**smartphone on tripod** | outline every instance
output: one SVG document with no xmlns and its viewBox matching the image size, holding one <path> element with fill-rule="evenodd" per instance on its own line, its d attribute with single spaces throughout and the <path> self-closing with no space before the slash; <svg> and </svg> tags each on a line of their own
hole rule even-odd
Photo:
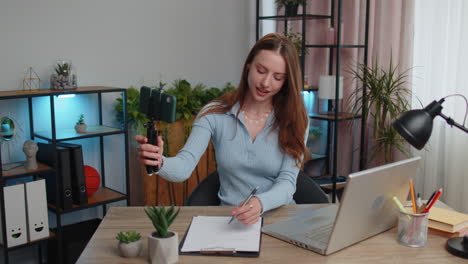
<svg viewBox="0 0 468 264">
<path fill-rule="evenodd" d="M 164 93 L 161 89 L 157 89 L 144 86 L 140 90 L 139 107 L 139 111 L 145 114 L 150 121 L 148 123 L 144 124 L 147 130 L 148 143 L 153 145 L 157 145 L 157 140 L 159 133 L 156 126 L 155 121 L 163 121 L 167 123 L 173 123 L 175 120 L 176 100 L 175 96 Z M 147 173 L 151 176 L 151 175 L 160 169 L 156 166 L 146 166 Z"/>
</svg>

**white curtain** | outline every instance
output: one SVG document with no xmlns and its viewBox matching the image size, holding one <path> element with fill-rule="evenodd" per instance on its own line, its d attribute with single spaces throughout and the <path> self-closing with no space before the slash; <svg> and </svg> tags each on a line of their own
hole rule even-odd
<svg viewBox="0 0 468 264">
<path fill-rule="evenodd" d="M 415 13 L 415 27 L 413 67 L 413 108 L 418 109 L 434 100 L 438 100 L 448 95 L 455 94 L 462 94 L 468 97 L 468 1 L 462 0 L 441 1 L 437 0 L 416 0 Z M 421 151 L 414 150 L 414 154 L 422 157 L 422 163 L 416 179 L 416 188 L 422 192 L 424 198 L 428 198 L 435 189 L 443 188 L 444 193 L 441 199 L 450 206 L 457 210 L 468 213 L 468 135 L 455 127 L 451 128 L 442 118 L 436 116 L 431 138 L 425 148 Z M 444 103 L 442 113 L 452 118 L 457 122 L 463 124 L 466 110 L 466 102 L 460 97 L 448 97 Z"/>
</svg>

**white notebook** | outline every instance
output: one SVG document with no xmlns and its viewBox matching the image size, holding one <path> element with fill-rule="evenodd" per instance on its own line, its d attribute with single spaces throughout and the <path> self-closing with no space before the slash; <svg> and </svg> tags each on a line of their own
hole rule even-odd
<svg viewBox="0 0 468 264">
<path fill-rule="evenodd" d="M 197 252 L 222 251 L 247 252 L 259 252 L 260 248 L 260 243 L 262 219 L 250 226 L 246 226 L 236 220 L 229 224 L 231 217 L 221 216 L 195 216 L 186 235 L 184 243 L 181 249 L 181 252 Z"/>
</svg>

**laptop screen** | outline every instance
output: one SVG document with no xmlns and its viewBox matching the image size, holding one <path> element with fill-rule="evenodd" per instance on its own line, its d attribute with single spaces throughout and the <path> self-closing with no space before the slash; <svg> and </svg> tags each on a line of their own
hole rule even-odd
<svg viewBox="0 0 468 264">
<path fill-rule="evenodd" d="M 329 254 L 348 246 L 385 231 L 395 226 L 398 215 L 398 211 L 393 204 L 392 197 L 395 196 L 402 201 L 406 201 L 409 193 L 409 180 L 415 177 L 420 157 L 415 157 L 354 173 L 350 174 L 341 202 L 326 253 Z"/>
</svg>

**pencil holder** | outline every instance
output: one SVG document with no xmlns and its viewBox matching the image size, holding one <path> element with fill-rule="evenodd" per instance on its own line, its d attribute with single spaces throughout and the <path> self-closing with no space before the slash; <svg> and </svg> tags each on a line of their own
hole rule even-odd
<svg viewBox="0 0 468 264">
<path fill-rule="evenodd" d="M 428 213 L 414 214 L 415 213 L 404 212 L 400 211 L 399 216 L 397 237 L 397 241 L 401 244 L 410 247 L 423 247 L 427 244 L 428 222 Z"/>
</svg>

